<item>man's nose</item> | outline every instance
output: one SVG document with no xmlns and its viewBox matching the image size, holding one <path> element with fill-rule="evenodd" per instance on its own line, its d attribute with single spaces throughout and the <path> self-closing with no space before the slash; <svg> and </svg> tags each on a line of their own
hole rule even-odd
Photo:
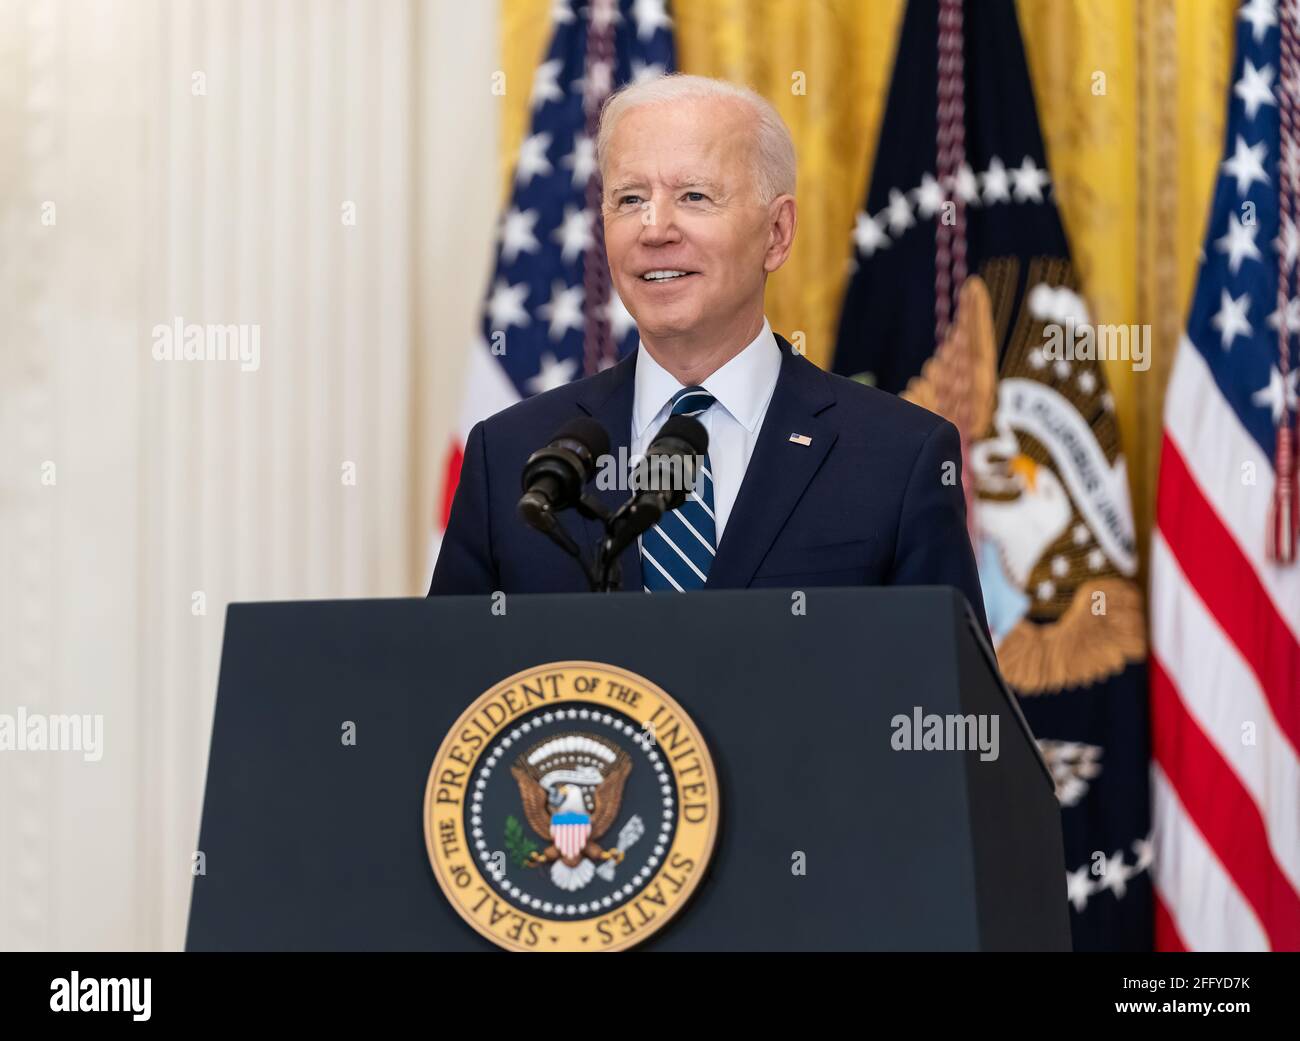
<svg viewBox="0 0 1300 1041">
<path fill-rule="evenodd" d="M 652 246 L 671 243 L 681 240 L 681 231 L 677 224 L 675 208 L 670 198 L 653 198 L 643 210 L 641 216 L 643 227 L 641 231 L 640 240 L 643 245 Z"/>
</svg>

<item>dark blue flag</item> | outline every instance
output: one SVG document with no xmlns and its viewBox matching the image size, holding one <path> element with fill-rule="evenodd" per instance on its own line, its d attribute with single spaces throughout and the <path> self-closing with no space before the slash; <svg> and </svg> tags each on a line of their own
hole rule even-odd
<svg viewBox="0 0 1300 1041">
<path fill-rule="evenodd" d="M 1150 950 L 1152 943 L 1151 862 L 1145 625 L 1127 477 L 1102 360 L 1149 365 L 1149 329 L 1095 323 L 1082 296 L 1056 205 L 1013 0 L 911 0 L 905 15 L 868 198 L 853 230 L 853 269 L 838 332 L 834 369 L 907 397 L 950 418 L 962 432 L 965 483 L 988 617 L 1003 673 L 1015 690 L 1055 779 L 1062 812 L 1067 867 L 1062 896 L 1070 901 L 1077 950 Z"/>
</svg>

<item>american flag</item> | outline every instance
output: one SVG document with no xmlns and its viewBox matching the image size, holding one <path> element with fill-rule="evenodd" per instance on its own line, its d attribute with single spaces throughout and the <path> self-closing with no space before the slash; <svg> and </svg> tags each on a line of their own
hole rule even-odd
<svg viewBox="0 0 1300 1041">
<path fill-rule="evenodd" d="M 1296 402 L 1296 332 L 1300 330 L 1300 303 L 1295 280 L 1300 162 L 1297 92 L 1300 67 L 1295 0 L 1251 0 L 1240 8 L 1224 152 L 1189 320 L 1168 387 L 1155 534 L 1152 541 L 1151 681 L 1157 945 L 1166 950 L 1297 950 L 1300 942 L 1300 565 L 1287 561 L 1295 519 L 1285 511 L 1291 430 Z"/>
<path fill-rule="evenodd" d="M 536 70 L 532 84 L 530 126 L 516 161 L 511 199 L 499 225 L 495 270 L 487 293 L 480 337 L 471 345 L 458 437 L 449 455 L 437 528 L 444 529 L 459 476 L 465 439 L 475 423 L 527 397 L 601 370 L 637 346 L 635 323 L 610 285 L 599 209 L 600 189 L 594 145 L 600 107 L 611 92 L 625 83 L 651 79 L 674 70 L 674 49 L 667 0 L 557 0 L 552 10 L 553 36 L 545 58 Z"/>
</svg>

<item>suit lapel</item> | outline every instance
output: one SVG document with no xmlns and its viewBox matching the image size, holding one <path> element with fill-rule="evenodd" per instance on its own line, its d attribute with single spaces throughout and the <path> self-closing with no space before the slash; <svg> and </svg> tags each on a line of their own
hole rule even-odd
<svg viewBox="0 0 1300 1041">
<path fill-rule="evenodd" d="M 635 367 L 637 354 L 635 350 L 600 376 L 587 382 L 585 391 L 578 401 L 578 405 L 605 428 L 610 437 L 611 453 L 620 466 L 625 463 L 630 453 L 632 414 L 635 386 Z M 639 591 L 642 585 L 638 549 L 635 540 L 620 556 L 623 589 Z M 596 495 L 612 513 L 628 498 L 627 489 L 617 486 L 613 488 L 595 488 Z M 588 545 L 604 537 L 603 528 L 599 522 L 583 518 L 583 523 L 588 534 Z M 626 475 L 619 473 L 620 481 Z"/>
<path fill-rule="evenodd" d="M 834 426 L 818 415 L 834 404 L 835 398 L 825 374 L 801 355 L 795 353 L 787 341 L 777 335 L 783 358 L 781 370 L 757 441 L 706 583 L 707 588 L 737 588 L 746 587 L 838 436 Z M 789 441 L 792 434 L 810 438 L 809 445 Z"/>
</svg>

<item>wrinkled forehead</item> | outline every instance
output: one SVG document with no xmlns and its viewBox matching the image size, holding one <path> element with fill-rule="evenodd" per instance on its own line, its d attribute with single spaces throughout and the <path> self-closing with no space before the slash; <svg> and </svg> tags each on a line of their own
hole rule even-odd
<svg viewBox="0 0 1300 1041">
<path fill-rule="evenodd" d="M 657 185 L 680 187 L 703 182 L 736 191 L 752 183 L 755 145 L 754 117 L 744 103 L 727 99 L 708 98 L 649 104 L 628 111 L 613 129 L 608 147 L 606 185 L 611 188 Z"/>
</svg>

